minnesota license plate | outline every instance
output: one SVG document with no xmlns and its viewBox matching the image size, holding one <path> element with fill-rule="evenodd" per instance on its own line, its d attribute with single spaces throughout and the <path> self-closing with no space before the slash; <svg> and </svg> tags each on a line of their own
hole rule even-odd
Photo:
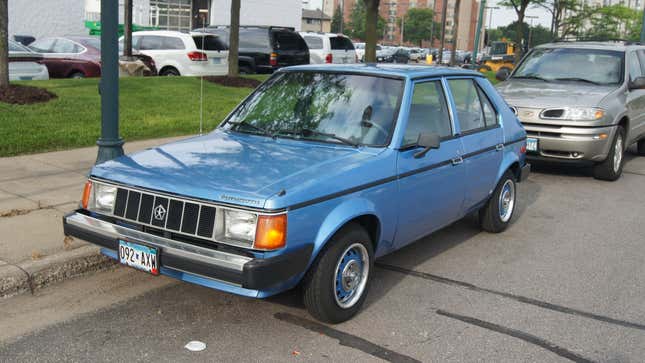
<svg viewBox="0 0 645 363">
<path fill-rule="evenodd" d="M 222 63 L 220 58 L 211 58 L 212 65 L 213 64 L 220 64 Z"/>
<path fill-rule="evenodd" d="M 533 152 L 537 152 L 538 150 L 538 139 L 534 138 L 527 138 L 527 142 L 526 147 L 527 151 Z"/>
<path fill-rule="evenodd" d="M 118 251 L 120 263 L 155 275 L 159 275 L 159 257 L 158 250 L 155 248 L 142 245 L 121 240 L 119 240 L 119 249 Z"/>
</svg>

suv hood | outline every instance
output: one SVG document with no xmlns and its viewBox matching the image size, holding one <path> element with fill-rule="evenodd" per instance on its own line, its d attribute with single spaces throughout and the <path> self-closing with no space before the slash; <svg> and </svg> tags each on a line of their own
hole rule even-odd
<svg viewBox="0 0 645 363">
<path fill-rule="evenodd" d="M 501 93 L 509 105 L 517 107 L 540 108 L 562 107 L 566 106 L 595 107 L 599 106 L 602 100 L 610 93 L 618 87 L 614 85 L 610 86 L 599 86 L 575 82 L 566 81 L 560 82 L 546 82 L 539 80 L 534 80 L 514 79 L 512 78 L 496 86 L 497 90 Z"/>
<path fill-rule="evenodd" d="M 158 191 L 212 201 L 258 208 L 263 208 L 268 198 L 274 196 L 284 189 L 297 188 L 316 175 L 323 174 L 330 170 L 341 169 L 373 155 L 351 147 L 284 139 L 274 139 L 217 130 L 210 134 L 164 145 L 121 157 L 95 166 L 91 172 L 91 176 L 135 187 L 140 187 Z"/>
</svg>

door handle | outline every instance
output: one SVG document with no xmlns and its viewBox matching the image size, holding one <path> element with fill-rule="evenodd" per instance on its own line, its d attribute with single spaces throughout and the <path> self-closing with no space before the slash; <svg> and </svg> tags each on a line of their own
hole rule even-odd
<svg viewBox="0 0 645 363">
<path fill-rule="evenodd" d="M 504 147 L 504 145 L 502 144 L 497 144 L 495 147 L 496 151 L 502 151 Z"/>
<path fill-rule="evenodd" d="M 451 160 L 452 165 L 455 166 L 463 163 L 463 158 L 460 156 L 452 159 Z"/>
</svg>

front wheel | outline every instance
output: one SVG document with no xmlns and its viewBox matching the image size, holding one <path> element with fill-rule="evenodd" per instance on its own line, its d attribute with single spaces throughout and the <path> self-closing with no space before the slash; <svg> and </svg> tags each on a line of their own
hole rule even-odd
<svg viewBox="0 0 645 363">
<path fill-rule="evenodd" d="M 624 155 L 625 145 L 625 132 L 622 126 L 618 126 L 616 132 L 615 136 L 606 159 L 602 162 L 595 165 L 593 170 L 593 174 L 596 179 L 611 181 L 615 181 L 621 176 L 622 172 Z"/>
<path fill-rule="evenodd" d="M 304 287 L 304 303 L 311 315 L 322 322 L 336 324 L 350 319 L 359 311 L 365 299 L 369 288 L 370 276 L 373 266 L 373 250 L 370 236 L 360 225 L 350 224 L 342 229 L 328 242 L 328 246 L 320 254 L 305 278 Z"/>
<path fill-rule="evenodd" d="M 504 231 L 510 223 L 515 209 L 516 199 L 516 186 L 515 177 L 511 171 L 506 171 L 499 182 L 490 198 L 484 207 L 479 211 L 479 219 L 481 228 L 488 232 L 497 233 Z"/>
</svg>

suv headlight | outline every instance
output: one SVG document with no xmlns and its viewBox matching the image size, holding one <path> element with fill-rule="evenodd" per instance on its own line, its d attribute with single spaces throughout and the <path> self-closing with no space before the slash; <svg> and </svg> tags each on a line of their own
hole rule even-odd
<svg viewBox="0 0 645 363">
<path fill-rule="evenodd" d="M 565 108 L 546 109 L 541 112 L 540 117 L 544 119 L 553 119 L 577 121 L 594 121 L 602 119 L 605 115 L 605 111 L 603 109 L 591 107 L 567 107 Z"/>
<path fill-rule="evenodd" d="M 230 210 L 225 210 L 224 219 L 224 236 L 230 239 L 253 243 L 255 236 L 257 221 L 257 215 L 252 213 Z"/>
</svg>

